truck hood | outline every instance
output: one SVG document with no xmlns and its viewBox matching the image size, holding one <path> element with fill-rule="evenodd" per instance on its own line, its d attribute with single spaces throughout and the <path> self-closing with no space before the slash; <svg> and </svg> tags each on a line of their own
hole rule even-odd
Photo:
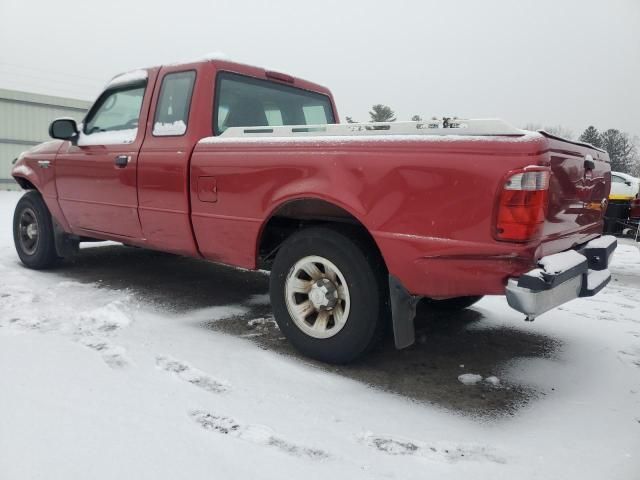
<svg viewBox="0 0 640 480">
<path fill-rule="evenodd" d="M 56 154 L 64 142 L 63 140 L 50 140 L 52 141 L 47 141 L 34 146 L 27 150 L 20 155 L 37 154 Z"/>
<path fill-rule="evenodd" d="M 13 161 L 14 168 L 24 163 L 23 160 L 31 156 L 36 155 L 48 155 L 52 158 L 55 156 L 65 142 L 61 140 L 52 140 L 50 141 L 44 142 L 34 146 L 20 153 Z"/>
<path fill-rule="evenodd" d="M 33 169 L 36 160 L 54 160 L 57 153 L 65 142 L 60 140 L 52 140 L 36 145 L 29 149 L 20 153 L 18 157 L 13 161 L 13 165 L 11 171 L 11 175 L 16 178 L 20 177 L 28 180 L 35 185 L 40 184 L 43 180 L 43 176 L 52 175 L 50 170 L 46 170 L 46 175 L 44 175 L 45 170 L 39 169 L 37 173 Z"/>
</svg>

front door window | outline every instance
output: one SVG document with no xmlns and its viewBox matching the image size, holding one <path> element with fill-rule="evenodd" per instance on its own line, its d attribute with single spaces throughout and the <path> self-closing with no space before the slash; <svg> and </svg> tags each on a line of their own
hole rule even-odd
<svg viewBox="0 0 640 480">
<path fill-rule="evenodd" d="M 78 144 L 83 145 L 131 144 L 136 138 L 141 108 L 145 90 L 145 86 L 131 86 L 114 90 L 108 90 L 98 100 L 87 116 Z"/>
</svg>

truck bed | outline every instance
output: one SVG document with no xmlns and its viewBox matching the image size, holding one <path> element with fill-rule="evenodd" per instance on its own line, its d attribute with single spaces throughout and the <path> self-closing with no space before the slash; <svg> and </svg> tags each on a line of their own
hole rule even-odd
<svg viewBox="0 0 640 480">
<path fill-rule="evenodd" d="M 258 259 L 256 251 L 264 221 L 283 214 L 283 204 L 311 199 L 336 207 L 340 215 L 358 222 L 370 232 L 385 260 L 390 274 L 399 277 L 411 293 L 436 298 L 503 293 L 507 279 L 531 269 L 542 256 L 566 250 L 598 236 L 602 230 L 602 199 L 606 197 L 608 167 L 606 154 L 598 150 L 558 139 L 544 133 L 518 131 L 495 135 L 429 135 L 391 134 L 377 130 L 360 135 L 318 134 L 308 127 L 300 136 L 280 136 L 264 129 L 251 135 L 225 135 L 203 139 L 195 148 L 191 163 L 192 186 L 203 179 L 215 179 L 216 201 L 203 200 L 197 191 L 192 191 L 192 215 L 194 231 L 201 251 L 206 258 L 255 269 Z M 496 199 L 506 172 L 531 165 L 549 166 L 552 172 L 548 208 L 542 236 L 526 243 L 498 242 L 493 234 Z M 585 176 L 584 165 L 587 154 L 594 164 L 593 174 Z"/>
</svg>

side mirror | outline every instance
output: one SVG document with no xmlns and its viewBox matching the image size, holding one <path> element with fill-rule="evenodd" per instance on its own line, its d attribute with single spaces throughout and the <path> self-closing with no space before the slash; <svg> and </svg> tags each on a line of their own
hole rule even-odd
<svg viewBox="0 0 640 480">
<path fill-rule="evenodd" d="M 61 118 L 54 120 L 50 125 L 49 130 L 49 134 L 53 139 L 69 140 L 78 134 L 78 130 L 77 125 L 74 119 L 68 118 Z"/>
<path fill-rule="evenodd" d="M 625 184 L 628 186 L 632 186 L 632 182 L 627 180 L 626 182 L 625 180 Z"/>
</svg>

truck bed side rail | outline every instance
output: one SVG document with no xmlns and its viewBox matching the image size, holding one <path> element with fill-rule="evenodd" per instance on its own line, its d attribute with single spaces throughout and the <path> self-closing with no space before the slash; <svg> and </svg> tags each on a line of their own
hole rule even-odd
<svg viewBox="0 0 640 480">
<path fill-rule="evenodd" d="M 377 135 L 381 136 L 394 135 L 438 135 L 475 136 L 522 136 L 530 132 L 516 128 L 500 119 L 441 119 L 443 120 L 394 122 L 358 123 L 310 125 L 228 127 L 219 137 L 223 138 L 280 137 L 331 136 L 366 136 Z"/>
</svg>

